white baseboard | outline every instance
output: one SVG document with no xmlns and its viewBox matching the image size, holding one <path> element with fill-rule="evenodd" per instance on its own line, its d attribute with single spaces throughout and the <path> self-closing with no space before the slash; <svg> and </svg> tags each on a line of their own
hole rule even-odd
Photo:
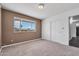
<svg viewBox="0 0 79 59">
<path fill-rule="evenodd" d="M 1 47 L 1 49 L 5 47 L 7 47 L 17 45 L 22 44 L 27 42 L 31 42 L 32 41 L 42 39 L 40 38 L 32 40 L 22 42 L 10 44 L 11 45 L 6 45 Z"/>
</svg>

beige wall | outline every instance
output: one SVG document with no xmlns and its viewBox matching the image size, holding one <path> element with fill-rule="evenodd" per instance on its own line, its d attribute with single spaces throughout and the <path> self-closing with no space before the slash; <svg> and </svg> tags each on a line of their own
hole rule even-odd
<svg viewBox="0 0 79 59">
<path fill-rule="evenodd" d="M 28 16 L 27 16 L 14 12 L 2 9 L 2 31 L 3 29 L 2 33 L 3 31 L 2 37 L 3 35 L 2 40 L 2 45 L 5 45 L 19 42 L 23 42 L 24 41 L 36 39 L 41 37 L 41 20 Z M 13 29 L 13 20 L 14 16 L 18 16 L 18 17 L 27 19 L 31 20 L 35 20 L 36 22 L 36 32 L 21 32 L 15 33 Z"/>
<path fill-rule="evenodd" d="M 2 35 L 1 30 L 1 5 L 0 8 L 0 48 L 1 46 L 1 38 L 2 40 L 1 33 Z"/>
</svg>

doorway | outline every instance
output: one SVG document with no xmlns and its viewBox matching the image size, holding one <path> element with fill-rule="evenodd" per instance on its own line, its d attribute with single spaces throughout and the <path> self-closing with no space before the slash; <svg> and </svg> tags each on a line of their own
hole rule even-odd
<svg viewBox="0 0 79 59">
<path fill-rule="evenodd" d="M 79 26 L 76 26 L 76 36 L 79 37 Z"/>
<path fill-rule="evenodd" d="M 69 44 L 70 46 L 79 47 L 79 15 L 76 15 L 69 18 L 69 31 L 70 37 Z"/>
</svg>

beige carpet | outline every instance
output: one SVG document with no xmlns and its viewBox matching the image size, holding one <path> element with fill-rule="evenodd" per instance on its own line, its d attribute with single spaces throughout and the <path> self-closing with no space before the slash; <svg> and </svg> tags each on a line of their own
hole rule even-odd
<svg viewBox="0 0 79 59">
<path fill-rule="evenodd" d="M 78 48 L 67 46 L 53 42 L 45 40 L 41 40 L 39 39 L 40 40 L 36 40 L 28 42 L 21 44 L 13 46 L 3 48 L 1 54 L 3 56 L 77 56 L 78 55 L 79 57 L 79 48 Z"/>
</svg>

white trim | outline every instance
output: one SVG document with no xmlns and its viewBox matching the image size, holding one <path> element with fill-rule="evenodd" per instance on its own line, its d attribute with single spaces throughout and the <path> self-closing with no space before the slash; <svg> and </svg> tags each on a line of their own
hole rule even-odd
<svg viewBox="0 0 79 59">
<path fill-rule="evenodd" d="M 32 41 L 42 39 L 40 38 L 32 40 L 22 42 L 10 44 L 11 45 L 6 45 L 1 47 L 1 49 L 7 47 L 17 45 L 22 44 L 27 42 L 31 42 Z"/>
<path fill-rule="evenodd" d="M 16 19 L 22 21 L 34 22 L 37 22 L 33 19 L 28 19 L 15 16 L 14 17 L 15 21 Z"/>
</svg>

